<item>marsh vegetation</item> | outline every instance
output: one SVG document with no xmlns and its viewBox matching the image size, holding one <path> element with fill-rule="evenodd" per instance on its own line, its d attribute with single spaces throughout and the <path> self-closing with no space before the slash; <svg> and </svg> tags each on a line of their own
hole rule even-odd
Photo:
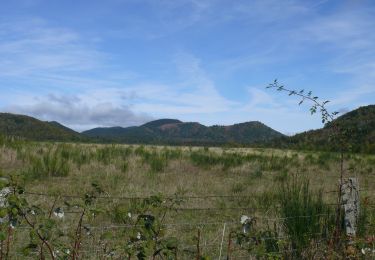
<svg viewBox="0 0 375 260">
<path fill-rule="evenodd" d="M 183 259 L 217 259 L 219 255 L 233 259 L 266 258 L 321 258 L 370 257 L 374 242 L 375 227 L 374 188 L 375 156 L 362 154 L 345 155 L 345 177 L 357 177 L 360 183 L 361 213 L 358 235 L 349 251 L 346 245 L 347 239 L 343 233 L 341 249 L 334 247 L 331 243 L 335 222 L 339 160 L 340 154 L 325 152 L 310 152 L 270 149 L 181 147 L 28 142 L 16 139 L 2 138 L 0 156 L 2 187 L 12 191 L 6 195 L 7 205 L 2 209 L 1 254 L 2 259 L 34 259 L 42 257 L 49 259 Z"/>
</svg>

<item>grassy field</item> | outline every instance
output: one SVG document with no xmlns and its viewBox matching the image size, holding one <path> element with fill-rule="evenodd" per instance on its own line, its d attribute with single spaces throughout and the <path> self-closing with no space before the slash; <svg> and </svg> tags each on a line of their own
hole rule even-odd
<svg viewBox="0 0 375 260">
<path fill-rule="evenodd" d="M 346 246 L 347 237 L 343 236 L 339 249 L 330 243 L 333 235 L 339 173 L 339 155 L 334 153 L 307 152 L 283 150 L 240 148 L 210 148 L 112 145 L 26 142 L 22 141 L 2 139 L 0 150 L 0 167 L 4 187 L 10 187 L 11 192 L 7 197 L 1 234 L 2 259 L 41 259 L 41 255 L 47 259 L 204 259 L 248 259 L 264 258 L 277 259 L 293 258 L 297 259 L 361 257 L 368 260 L 373 256 L 375 225 L 374 199 L 375 195 L 375 156 L 362 154 L 345 155 L 345 177 L 357 177 L 360 183 L 361 211 L 358 234 L 351 247 Z M 240 222 L 243 215 L 249 217 L 245 224 Z M 9 222 L 16 228 L 8 228 Z"/>
</svg>

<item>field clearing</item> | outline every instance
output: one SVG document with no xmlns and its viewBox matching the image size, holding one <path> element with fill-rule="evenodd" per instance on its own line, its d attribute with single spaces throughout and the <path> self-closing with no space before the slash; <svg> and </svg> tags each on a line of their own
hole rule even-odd
<svg viewBox="0 0 375 260">
<path fill-rule="evenodd" d="M 25 192 L 18 196 L 27 199 L 27 204 L 36 206 L 41 213 L 33 220 L 45 227 L 47 219 L 54 219 L 47 240 L 57 249 L 56 259 L 71 259 L 72 245 L 77 236 L 77 229 L 80 234 L 80 247 L 78 259 L 136 259 L 135 252 L 144 251 L 146 259 L 153 259 L 148 254 L 160 246 L 160 253 L 154 259 L 196 259 L 197 255 L 206 259 L 226 259 L 245 259 L 273 257 L 277 258 L 322 257 L 326 255 L 332 227 L 328 225 L 317 233 L 307 233 L 310 243 L 301 250 L 294 247 L 293 238 L 286 230 L 286 218 L 280 210 L 280 199 L 283 185 L 294 180 L 309 181 L 309 192 L 318 196 L 320 191 L 324 205 L 330 210 L 317 214 L 329 217 L 317 221 L 327 221 L 333 217 L 337 198 L 337 187 L 339 175 L 339 155 L 334 153 L 306 152 L 289 150 L 238 148 L 216 148 L 89 144 L 39 143 L 19 141 L 6 141 L 0 149 L 0 160 L 1 174 L 6 177 L 20 175 L 19 180 Z M 345 155 L 345 177 L 357 177 L 360 183 L 361 209 L 367 208 L 358 243 L 362 243 L 364 239 L 375 234 L 375 181 L 373 177 L 375 172 L 375 155 Z M 15 229 L 10 251 L 11 259 L 36 259 L 40 253 L 39 244 L 34 241 L 35 248 L 24 249 L 30 242 L 28 233 L 39 228 L 32 228 L 21 221 Z M 253 220 L 248 226 L 250 231 L 244 236 L 240 219 L 244 214 Z M 308 223 L 314 215 L 298 215 L 292 217 Z M 358 244 L 355 254 L 361 255 L 361 248 L 366 248 L 367 244 Z M 139 221 L 139 217 L 148 215 L 156 218 L 149 223 L 147 217 Z M 92 195 L 90 203 L 85 205 L 86 194 Z M 94 184 L 101 191 L 90 194 Z M 48 250 L 44 247 L 44 256 L 49 259 Z M 77 226 L 83 211 L 82 226 Z M 59 218 L 57 208 L 63 212 L 63 217 Z"/>
</svg>

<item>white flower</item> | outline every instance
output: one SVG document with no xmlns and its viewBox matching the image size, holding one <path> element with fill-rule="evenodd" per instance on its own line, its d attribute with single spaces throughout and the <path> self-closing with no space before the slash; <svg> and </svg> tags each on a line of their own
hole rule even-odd
<svg viewBox="0 0 375 260">
<path fill-rule="evenodd" d="M 132 216 L 132 215 L 129 211 L 127 215 L 130 219 Z"/>
<path fill-rule="evenodd" d="M 247 222 L 251 220 L 251 218 L 245 215 L 243 215 L 242 214 L 241 219 L 240 221 L 242 225 L 246 224 Z"/>
<path fill-rule="evenodd" d="M 53 213 L 54 213 L 55 216 L 59 218 L 63 218 L 64 217 L 64 213 L 62 209 L 63 208 L 58 207 L 60 208 L 56 208 Z"/>
<path fill-rule="evenodd" d="M 139 231 L 137 234 L 137 239 L 140 240 L 141 239 L 141 235 Z"/>
<path fill-rule="evenodd" d="M 366 253 L 366 252 L 370 252 L 375 253 L 375 250 L 371 250 L 370 248 L 363 248 L 362 247 L 361 252 L 364 256 Z"/>
<path fill-rule="evenodd" d="M 34 215 L 36 214 L 34 210 L 30 210 L 32 211 L 30 212 L 33 216 Z"/>
<path fill-rule="evenodd" d="M 249 217 L 245 215 L 242 215 L 241 218 L 240 222 L 241 222 L 244 235 L 245 234 L 249 232 L 251 228 L 253 218 Z"/>
<path fill-rule="evenodd" d="M 91 233 L 90 226 L 86 225 L 83 226 L 83 227 L 86 232 L 86 235 L 91 235 Z"/>
</svg>

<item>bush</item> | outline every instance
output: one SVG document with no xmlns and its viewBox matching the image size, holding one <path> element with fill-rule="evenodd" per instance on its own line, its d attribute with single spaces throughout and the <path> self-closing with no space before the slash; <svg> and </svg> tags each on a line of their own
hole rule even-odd
<svg viewBox="0 0 375 260">
<path fill-rule="evenodd" d="M 241 183 L 234 183 L 231 187 L 230 192 L 231 190 L 231 193 L 235 194 L 239 194 L 246 190 L 246 188 L 245 184 Z"/>
<path fill-rule="evenodd" d="M 306 248 L 313 239 L 318 236 L 323 238 L 328 236 L 334 226 L 335 220 L 330 208 L 323 202 L 321 192 L 315 193 L 312 192 L 309 187 L 309 181 L 306 179 L 301 179 L 300 177 L 292 176 L 294 177 L 290 180 L 281 184 L 279 191 L 280 209 L 280 213 L 285 230 L 289 237 L 292 243 L 292 249 L 295 250 L 297 256 L 301 256 L 302 250 Z"/>
<path fill-rule="evenodd" d="M 167 160 L 159 155 L 153 152 L 149 159 L 149 164 L 152 172 L 162 172 L 165 168 L 167 165 Z"/>
<path fill-rule="evenodd" d="M 69 161 L 63 158 L 59 152 L 50 150 L 39 158 L 34 158 L 32 161 L 32 165 L 29 169 L 27 173 L 27 178 L 34 178 L 38 179 L 48 177 L 64 177 L 68 175 L 69 171 Z"/>
</svg>

